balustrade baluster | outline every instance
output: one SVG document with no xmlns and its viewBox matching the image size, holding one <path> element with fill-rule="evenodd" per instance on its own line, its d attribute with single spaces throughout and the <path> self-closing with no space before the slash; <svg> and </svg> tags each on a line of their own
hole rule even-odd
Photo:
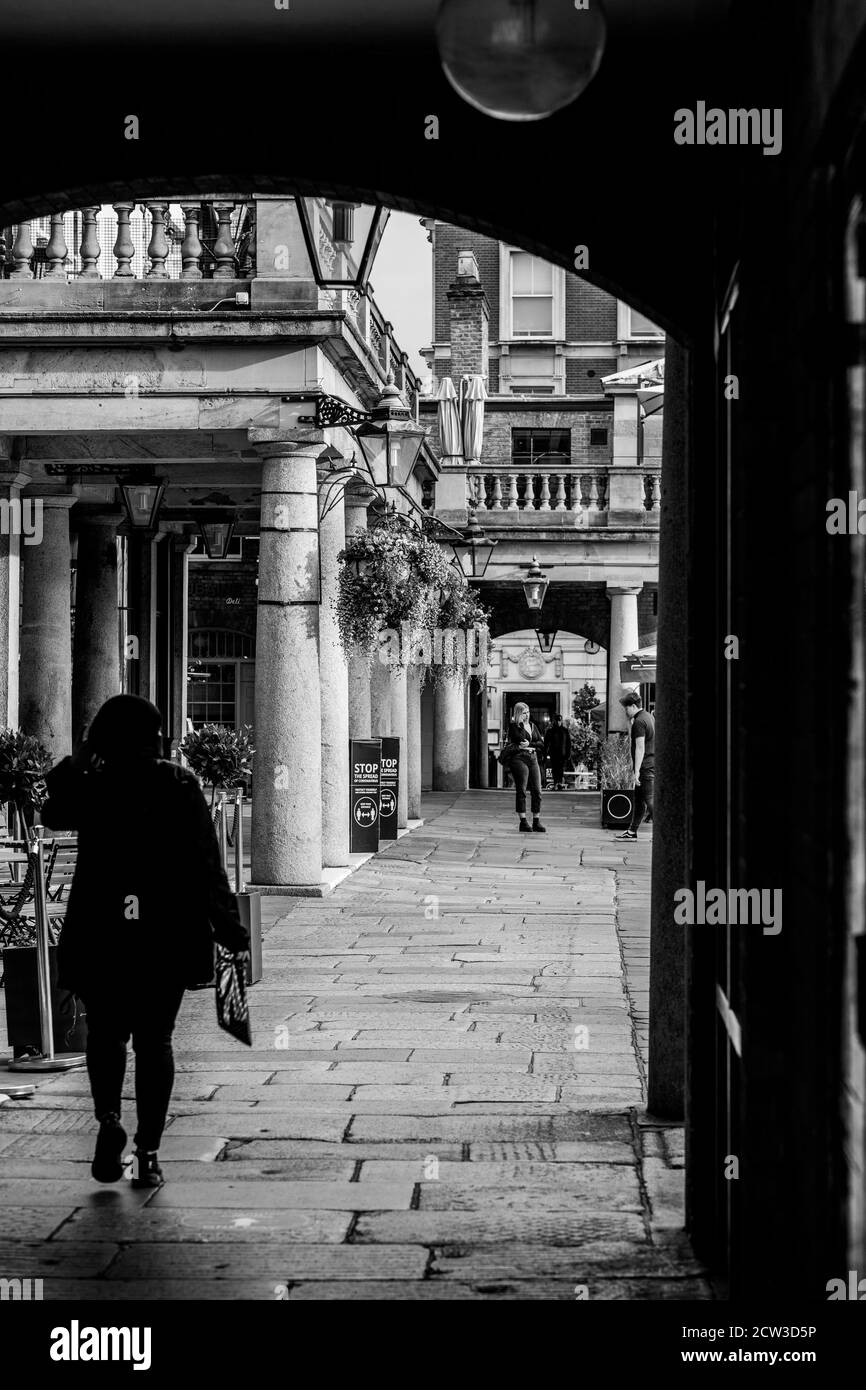
<svg viewBox="0 0 866 1390">
<path fill-rule="evenodd" d="M 569 500 L 569 510 L 575 513 L 579 513 L 581 509 L 582 500 L 580 475 L 572 474 L 568 474 Z"/>
<path fill-rule="evenodd" d="M 509 477 L 509 485 L 507 510 L 519 510 L 518 485 L 518 475 L 512 472 Z"/>
<path fill-rule="evenodd" d="M 540 481 L 539 510 L 550 510 L 549 476 L 545 471 L 540 477 Z"/>
<path fill-rule="evenodd" d="M 558 511 L 562 511 L 566 510 L 566 475 L 561 473 L 553 476 L 557 478 L 556 502 L 554 510 Z"/>
<path fill-rule="evenodd" d="M 66 264 L 68 257 L 68 251 L 64 228 L 64 215 L 60 213 L 50 215 L 50 234 L 46 249 L 46 258 L 48 262 L 48 268 L 45 274 L 46 279 L 57 279 L 66 281 Z"/>
<path fill-rule="evenodd" d="M 203 278 L 200 263 L 203 249 L 199 234 L 200 203 L 181 203 L 181 207 L 185 220 L 185 233 L 181 248 L 182 266 L 181 280 L 199 280 Z"/>
<path fill-rule="evenodd" d="M 148 201 L 145 205 L 152 218 L 152 230 L 147 249 L 150 266 L 147 272 L 147 278 L 162 279 L 169 278 L 165 263 L 170 250 L 165 229 L 165 216 L 168 206 L 167 202 Z"/>
<path fill-rule="evenodd" d="M 78 279 L 91 280 L 102 279 L 102 275 L 96 267 L 101 254 L 101 248 L 98 237 L 97 226 L 97 219 L 100 209 L 99 205 L 82 208 L 82 226 L 80 250 L 81 266 Z"/>
<path fill-rule="evenodd" d="M 599 480 L 594 473 L 590 478 L 588 500 L 588 509 L 590 513 L 599 512 Z"/>
<path fill-rule="evenodd" d="M 234 262 L 235 258 L 235 250 L 231 230 L 231 215 L 234 208 L 234 203 L 218 203 L 214 205 L 218 218 L 219 225 L 218 232 L 214 245 L 214 252 L 217 264 L 213 274 L 213 278 L 229 279 L 236 278 Z"/>
<path fill-rule="evenodd" d="M 12 249 L 12 256 L 13 264 L 10 274 L 10 278 L 22 278 L 33 279 L 33 274 L 30 263 L 34 252 L 34 247 L 31 234 L 31 225 L 29 221 L 17 224 Z"/>
<path fill-rule="evenodd" d="M 660 512 L 660 476 L 654 473 L 651 478 L 651 499 L 650 512 Z"/>
<path fill-rule="evenodd" d="M 500 475 L 494 475 L 492 498 L 492 503 L 489 510 L 502 510 L 502 489 Z"/>
<path fill-rule="evenodd" d="M 112 249 L 117 265 L 112 278 L 134 278 L 135 273 L 131 264 L 135 251 L 135 247 L 130 228 L 130 217 L 135 208 L 135 202 L 121 202 L 113 205 L 117 218 L 117 229 L 116 238 Z"/>
</svg>

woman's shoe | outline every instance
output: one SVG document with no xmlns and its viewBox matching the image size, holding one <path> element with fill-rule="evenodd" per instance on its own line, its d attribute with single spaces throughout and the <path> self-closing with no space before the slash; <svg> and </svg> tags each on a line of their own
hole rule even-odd
<svg viewBox="0 0 866 1390">
<path fill-rule="evenodd" d="M 113 1112 L 101 1117 L 91 1171 L 94 1179 L 103 1183 L 111 1183 L 119 1181 L 123 1173 L 121 1159 L 127 1140 L 127 1136 L 119 1121 L 119 1116 Z"/>
<path fill-rule="evenodd" d="M 541 824 L 539 820 L 535 819 L 533 823 L 531 828 L 533 832 L 546 833 L 546 828 Z"/>
<path fill-rule="evenodd" d="M 158 1155 L 157 1151 L 149 1152 L 136 1149 L 133 1156 L 133 1167 L 131 1183 L 133 1188 L 160 1188 L 164 1183 L 164 1176 L 158 1162 Z"/>
<path fill-rule="evenodd" d="M 520 820 L 518 828 L 520 832 L 530 832 L 530 826 L 526 820 Z"/>
</svg>

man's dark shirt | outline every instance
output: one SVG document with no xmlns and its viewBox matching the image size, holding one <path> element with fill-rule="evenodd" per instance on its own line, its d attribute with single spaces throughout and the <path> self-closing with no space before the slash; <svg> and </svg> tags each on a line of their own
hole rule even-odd
<svg viewBox="0 0 866 1390">
<path fill-rule="evenodd" d="M 553 724 L 547 729 L 544 739 L 546 755 L 565 759 L 570 749 L 571 741 L 568 729 L 563 724 Z"/>
<path fill-rule="evenodd" d="M 655 731 L 654 716 L 641 709 L 632 721 L 630 734 L 633 766 L 635 762 L 635 745 L 637 738 L 643 736 L 645 739 L 643 764 L 649 769 L 654 767 L 654 739 Z"/>
</svg>

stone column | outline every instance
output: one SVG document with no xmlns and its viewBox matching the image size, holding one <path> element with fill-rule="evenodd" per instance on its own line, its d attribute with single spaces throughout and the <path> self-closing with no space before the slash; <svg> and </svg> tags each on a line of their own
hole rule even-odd
<svg viewBox="0 0 866 1390">
<path fill-rule="evenodd" d="M 487 789 L 489 784 L 488 741 L 488 699 L 486 683 L 479 677 L 474 676 L 471 683 L 471 697 L 476 703 L 477 755 L 477 784 L 480 789 Z"/>
<path fill-rule="evenodd" d="M 371 671 L 369 662 L 363 655 L 350 654 L 348 661 L 349 732 L 352 739 L 371 738 Z M 345 534 L 348 539 L 357 531 L 367 529 L 367 506 L 376 494 L 360 480 L 354 480 L 345 492 Z"/>
<path fill-rule="evenodd" d="M 407 752 L 406 756 L 407 772 L 407 815 L 409 820 L 421 819 L 422 752 L 421 681 L 423 668 L 417 664 L 409 665 L 407 676 L 407 730 L 406 734 Z"/>
<path fill-rule="evenodd" d="M 398 829 L 406 828 L 408 816 L 408 719 L 407 710 L 408 686 L 407 667 L 394 665 L 391 669 L 391 718 L 392 736 L 400 740 L 398 773 L 397 820 Z"/>
<path fill-rule="evenodd" d="M 349 862 L 349 683 L 347 663 L 340 639 L 333 604 L 337 596 L 340 565 L 336 558 L 345 545 L 344 483 L 332 481 L 322 492 L 320 506 L 319 539 L 321 558 L 321 605 L 319 615 L 319 654 L 321 717 L 322 801 L 322 844 L 323 864 L 330 866 L 346 866 Z"/>
<path fill-rule="evenodd" d="M 155 555 L 157 540 L 154 532 L 129 529 L 127 535 L 127 649 L 124 653 L 126 676 L 125 689 L 157 704 L 156 679 L 156 572 Z"/>
<path fill-rule="evenodd" d="M 10 524 L 7 530 L 0 531 L 0 722 L 0 726 L 16 728 L 18 724 L 19 680 L 20 569 L 22 538 L 19 529 Z M 29 475 L 17 471 L 3 444 L 7 442 L 0 436 L 0 499 L 9 505 L 9 514 L 13 518 L 21 504 L 20 491 L 30 480 Z M 24 538 L 23 553 L 28 554 L 35 547 Z M 29 519 L 35 524 L 38 515 L 34 510 L 29 510 Z M 38 534 L 38 527 L 34 526 L 32 532 L 34 542 Z"/>
<path fill-rule="evenodd" d="M 380 661 L 377 654 L 370 669 L 371 723 L 371 737 L 378 738 L 393 735 L 393 724 L 392 689 L 390 667 L 387 663 Z"/>
<path fill-rule="evenodd" d="M 57 761 L 71 752 L 71 697 L 72 675 L 71 630 L 71 585 L 69 511 L 76 499 L 69 496 L 42 496 L 42 544 L 25 548 L 23 558 L 23 601 L 20 641 L 20 671 L 19 724 L 22 731 L 38 738 Z"/>
<path fill-rule="evenodd" d="M 607 584 L 607 596 L 611 603 L 610 630 L 608 646 L 607 734 L 627 731 L 629 727 L 628 717 L 619 702 L 628 689 L 638 689 L 638 683 L 631 682 L 624 686 L 620 679 L 620 661 L 627 655 L 638 649 L 638 620 L 637 597 L 640 587 Z"/>
<path fill-rule="evenodd" d="M 189 577 L 189 555 L 195 546 L 195 537 L 188 532 L 172 533 L 168 543 L 171 547 L 170 584 L 170 639 L 171 643 L 170 656 L 170 708 L 163 711 L 164 727 L 170 730 L 174 748 L 186 735 L 187 699 Z"/>
<path fill-rule="evenodd" d="M 689 845 L 686 813 L 689 804 L 687 691 L 689 686 L 687 661 L 688 605 L 688 524 L 689 377 L 687 351 L 669 337 L 665 357 L 665 403 L 662 452 L 657 676 L 655 716 L 660 733 L 655 759 L 657 773 L 652 856 L 649 1021 L 648 1111 L 660 1117 L 675 1120 L 683 1119 L 685 1078 L 685 929 L 673 921 L 674 893 L 689 883 Z"/>
<path fill-rule="evenodd" d="M 77 556 L 72 678 L 72 725 L 73 741 L 89 726 L 101 705 L 122 690 L 119 635 L 117 554 L 117 529 L 122 514 L 114 509 L 94 511 L 82 510 L 78 505 L 72 516 L 77 535 Z"/>
<path fill-rule="evenodd" d="M 448 677 L 441 680 L 435 691 L 434 708 L 433 789 L 441 791 L 465 791 L 467 784 L 465 709 L 464 682 L 462 676 L 455 679 Z"/>
<path fill-rule="evenodd" d="M 271 892 L 322 894 L 321 711 L 319 675 L 319 612 L 320 598 L 317 461 L 325 442 L 321 432 L 302 429 L 252 428 L 248 437 L 262 458 L 260 547 L 257 613 L 255 692 L 255 748 L 252 820 L 252 879 L 255 886 Z"/>
</svg>

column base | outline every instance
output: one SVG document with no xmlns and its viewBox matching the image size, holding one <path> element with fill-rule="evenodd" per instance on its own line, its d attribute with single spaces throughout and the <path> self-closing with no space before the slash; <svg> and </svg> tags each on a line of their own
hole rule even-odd
<svg viewBox="0 0 866 1390">
<path fill-rule="evenodd" d="M 322 897 L 327 896 L 333 889 L 327 881 L 314 884 L 264 884 L 246 883 L 246 891 L 268 896 L 289 896 Z"/>
</svg>

